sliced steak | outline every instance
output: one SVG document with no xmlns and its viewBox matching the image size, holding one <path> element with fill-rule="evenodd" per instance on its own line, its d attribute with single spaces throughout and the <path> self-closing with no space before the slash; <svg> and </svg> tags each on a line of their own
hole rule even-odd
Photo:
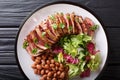
<svg viewBox="0 0 120 80">
<path fill-rule="evenodd" d="M 75 16 L 74 12 L 70 14 L 70 18 L 72 27 L 72 33 L 75 34 L 76 34 L 77 30 L 75 27 Z"/>
<path fill-rule="evenodd" d="M 75 26 L 76 34 L 78 34 L 83 33 L 83 32 L 80 21 L 79 22 L 79 17 L 77 16 L 75 16 Z"/>
<path fill-rule="evenodd" d="M 55 22 L 56 23 L 58 27 L 57 30 L 58 32 L 61 36 L 65 34 L 64 33 L 62 29 L 66 28 L 65 27 L 65 24 L 63 24 L 62 20 L 61 20 L 59 15 L 61 14 L 57 13 L 54 15 L 56 19 Z"/>
<path fill-rule="evenodd" d="M 79 23 L 81 24 L 82 30 L 84 34 L 88 34 L 88 29 L 84 21 L 83 20 L 82 16 L 79 16 Z"/>
<path fill-rule="evenodd" d="M 35 55 L 33 56 L 40 54 L 43 50 L 38 48 L 33 41 L 31 36 L 30 33 L 27 37 L 27 40 L 29 44 L 31 50 L 32 50 L 30 54 L 30 55 Z M 33 54 L 31 54 L 31 53 L 32 53 Z"/>
<path fill-rule="evenodd" d="M 60 35 L 57 31 L 57 24 L 55 23 L 54 22 L 50 17 L 48 17 L 49 25 L 49 30 L 50 28 L 52 32 L 55 36 L 57 40 L 59 39 Z"/>
<path fill-rule="evenodd" d="M 30 34 L 33 41 L 38 48 L 42 50 L 46 50 L 47 48 L 43 45 L 46 43 L 42 42 L 42 41 L 38 36 L 35 30 L 33 30 Z"/>
<path fill-rule="evenodd" d="M 68 33 L 68 30 L 66 21 L 63 13 L 59 13 L 58 15 L 61 26 L 62 26 L 63 24 L 64 28 L 62 28 L 63 34 L 64 35 Z"/>
<path fill-rule="evenodd" d="M 92 36 L 92 38 L 95 32 L 94 30 L 91 30 L 91 27 L 95 25 L 94 24 L 92 20 L 89 18 L 87 16 L 84 20 L 84 22 L 88 29 L 88 35 Z"/>
</svg>

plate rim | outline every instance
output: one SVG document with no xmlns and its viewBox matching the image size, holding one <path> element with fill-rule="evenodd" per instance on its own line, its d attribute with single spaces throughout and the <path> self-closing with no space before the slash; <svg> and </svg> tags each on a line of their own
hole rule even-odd
<svg viewBox="0 0 120 80">
<path fill-rule="evenodd" d="M 102 69 L 98 75 L 95 80 L 100 78 L 101 77 L 103 72 L 106 68 L 106 66 L 108 63 L 109 48 L 109 41 L 107 40 L 109 40 L 107 35 L 104 23 L 102 21 L 98 16 L 99 15 L 95 15 L 97 14 L 86 6 L 81 4 L 82 3 L 78 3 L 67 1 L 55 1 L 57 2 L 53 2 L 47 3 L 43 5 L 39 6 L 35 9 L 27 16 L 25 18 L 22 22 L 19 27 L 19 29 L 16 35 L 15 42 L 15 48 L 14 46 L 15 52 L 15 56 L 17 64 L 18 67 L 23 76 L 26 80 L 30 80 L 29 79 L 26 75 L 21 67 L 19 60 L 18 61 L 17 47 L 18 38 L 22 28 L 23 28 L 23 26 L 26 22 L 34 13 L 43 8 L 51 5 L 58 4 L 68 4 L 76 6 L 82 8 L 86 10 L 94 16 L 100 23 L 101 24 L 106 37 L 107 45 L 108 49 L 107 47 L 107 53 L 106 60 Z"/>
</svg>

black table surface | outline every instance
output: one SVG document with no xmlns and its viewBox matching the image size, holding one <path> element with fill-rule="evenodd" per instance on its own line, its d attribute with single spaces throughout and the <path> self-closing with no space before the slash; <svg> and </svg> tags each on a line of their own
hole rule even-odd
<svg viewBox="0 0 120 80">
<path fill-rule="evenodd" d="M 17 64 L 15 57 L 14 46 L 15 48 L 15 40 L 17 32 L 19 29 L 19 25 L 23 22 L 24 18 L 30 14 L 34 9 L 48 3 L 59 1 L 61 0 L 0 0 L 0 80 L 23 80 L 25 79 L 18 67 Z M 87 7 L 93 11 L 94 13 L 98 15 L 103 22 L 105 26 L 104 27 L 106 30 L 109 42 L 109 53 L 107 61 L 106 67 L 101 75 L 99 79 L 95 79 L 98 80 L 120 80 L 120 0 L 64 0 L 66 1 L 70 1 L 76 3 L 81 4 Z M 104 44 L 103 45 L 104 47 Z"/>
</svg>

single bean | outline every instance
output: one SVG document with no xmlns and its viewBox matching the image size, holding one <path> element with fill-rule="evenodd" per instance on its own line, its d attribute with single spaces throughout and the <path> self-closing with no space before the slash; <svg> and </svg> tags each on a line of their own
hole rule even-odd
<svg viewBox="0 0 120 80">
<path fill-rule="evenodd" d="M 54 64 L 50 64 L 50 67 L 54 67 L 55 65 Z"/>
<path fill-rule="evenodd" d="M 37 60 L 41 60 L 41 57 L 36 57 Z"/>
<path fill-rule="evenodd" d="M 37 74 L 38 72 L 38 70 L 36 69 L 34 69 L 34 73 Z"/>
<path fill-rule="evenodd" d="M 45 70 L 46 75 L 49 71 L 50 70 Z"/>
<path fill-rule="evenodd" d="M 56 66 L 58 66 L 59 68 L 60 63 L 56 62 L 55 61 Z"/>
<path fill-rule="evenodd" d="M 37 57 L 32 56 L 31 55 L 31 58 L 34 62 L 36 58 Z"/>
<path fill-rule="evenodd" d="M 44 55 L 42 55 L 42 59 L 44 59 L 45 61 L 46 57 L 45 55 Z"/>
<path fill-rule="evenodd" d="M 54 78 L 57 77 L 57 73 L 54 73 Z"/>
<path fill-rule="evenodd" d="M 48 57 L 49 60 L 53 59 L 51 58 L 53 57 Z"/>
<path fill-rule="evenodd" d="M 40 60 L 36 59 L 35 58 L 35 63 L 38 64 L 40 63 Z"/>
<path fill-rule="evenodd" d="M 42 76 L 43 80 L 46 80 L 47 79 L 47 75 L 45 74 Z"/>
<path fill-rule="evenodd" d="M 56 66 L 56 68 L 55 66 L 56 71 L 60 69 Z"/>
<path fill-rule="evenodd" d="M 49 66 L 50 62 L 48 59 L 46 62 Z"/>
<path fill-rule="evenodd" d="M 58 80 L 55 78 L 51 79 L 54 80 Z"/>
<path fill-rule="evenodd" d="M 54 59 L 51 59 L 51 63 L 54 64 L 55 63 Z"/>
<path fill-rule="evenodd" d="M 49 67 L 46 63 L 44 67 L 46 69 L 48 69 Z"/>
<path fill-rule="evenodd" d="M 41 64 L 45 65 L 45 60 L 41 60 Z"/>
<path fill-rule="evenodd" d="M 64 79 L 65 75 L 65 72 L 63 72 L 60 74 L 60 78 L 63 79 Z"/>
<path fill-rule="evenodd" d="M 59 76 L 61 72 L 59 71 L 57 71 L 57 75 Z"/>
<path fill-rule="evenodd" d="M 44 75 L 45 71 L 43 70 L 41 70 L 41 75 Z"/>
<path fill-rule="evenodd" d="M 59 71 L 64 71 L 64 69 L 60 67 L 59 66 Z"/>
<path fill-rule="evenodd" d="M 33 63 L 31 67 L 34 69 L 36 68 L 36 64 L 34 62 L 34 65 Z"/>
<path fill-rule="evenodd" d="M 36 66 L 38 70 L 41 70 L 42 68 L 43 67 L 39 64 Z"/>
<path fill-rule="evenodd" d="M 64 66 L 61 62 L 60 64 L 60 67 L 63 68 L 64 68 Z"/>
<path fill-rule="evenodd" d="M 47 80 L 51 80 L 51 78 L 47 76 Z"/>
<path fill-rule="evenodd" d="M 47 76 L 50 77 L 52 76 L 52 72 L 48 72 Z"/>
</svg>

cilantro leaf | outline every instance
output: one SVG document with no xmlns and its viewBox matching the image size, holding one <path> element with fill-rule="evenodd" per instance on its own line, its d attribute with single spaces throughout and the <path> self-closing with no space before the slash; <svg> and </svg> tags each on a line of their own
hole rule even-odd
<svg viewBox="0 0 120 80">
<path fill-rule="evenodd" d="M 23 46 L 24 50 L 29 44 L 28 43 L 28 41 L 24 41 Z"/>
<path fill-rule="evenodd" d="M 62 23 L 60 23 L 60 28 L 64 29 L 63 28 L 66 26 Z"/>
<path fill-rule="evenodd" d="M 33 54 L 36 54 L 38 50 L 37 48 L 34 48 L 32 51 Z"/>
<path fill-rule="evenodd" d="M 42 32 L 42 36 L 43 38 L 46 34 L 46 32 Z"/>
<path fill-rule="evenodd" d="M 95 30 L 98 28 L 98 25 L 93 25 L 93 27 L 92 25 L 90 29 L 94 31 Z"/>
<path fill-rule="evenodd" d="M 55 29 L 57 29 L 57 24 L 53 23 L 55 24 L 52 24 L 52 27 Z"/>
</svg>

